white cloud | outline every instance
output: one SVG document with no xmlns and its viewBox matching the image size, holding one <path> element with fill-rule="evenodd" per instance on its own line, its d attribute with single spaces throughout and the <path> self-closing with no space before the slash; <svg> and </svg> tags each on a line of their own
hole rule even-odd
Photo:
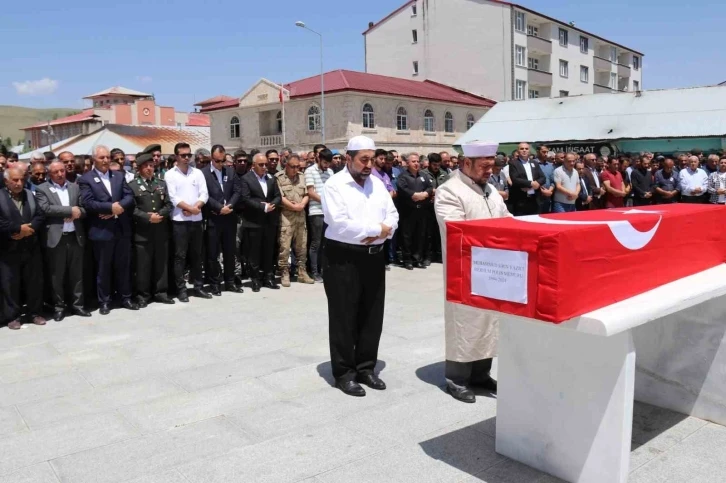
<svg viewBox="0 0 726 483">
<path fill-rule="evenodd" d="M 39 80 L 26 81 L 22 82 L 14 82 L 12 83 L 16 90 L 17 94 L 22 95 L 36 96 L 41 95 L 49 95 L 53 93 L 57 90 L 59 83 L 56 79 L 44 78 Z"/>
<path fill-rule="evenodd" d="M 138 76 L 137 75 L 136 80 L 142 83 L 149 83 L 153 80 L 151 76 Z"/>
</svg>

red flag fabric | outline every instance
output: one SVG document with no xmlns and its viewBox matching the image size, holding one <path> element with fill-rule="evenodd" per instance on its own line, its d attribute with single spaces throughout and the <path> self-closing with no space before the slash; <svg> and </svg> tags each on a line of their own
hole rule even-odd
<svg viewBox="0 0 726 483">
<path fill-rule="evenodd" d="M 578 212 L 565 214 L 447 223 L 447 274 L 446 297 L 448 301 L 554 323 L 559 323 L 634 296 L 726 262 L 726 207 L 713 205 L 673 204 L 655 206 Z"/>
</svg>

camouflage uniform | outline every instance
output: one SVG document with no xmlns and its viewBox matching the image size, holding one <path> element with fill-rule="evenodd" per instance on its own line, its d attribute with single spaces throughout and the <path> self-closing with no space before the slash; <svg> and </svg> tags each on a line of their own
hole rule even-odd
<svg viewBox="0 0 726 483">
<path fill-rule="evenodd" d="M 289 265 L 288 260 L 292 242 L 295 244 L 294 248 L 298 266 L 298 282 L 305 283 L 314 283 L 314 280 L 309 277 L 306 271 L 307 251 L 307 240 L 306 217 L 305 211 L 296 212 L 285 208 L 284 205 L 280 205 L 281 211 L 280 248 L 280 253 L 278 263 L 282 276 L 282 283 L 284 287 L 290 286 Z M 299 173 L 296 178 L 290 179 L 284 170 L 275 174 L 282 197 L 293 203 L 300 203 L 307 194 L 307 189 L 303 172 Z"/>
</svg>

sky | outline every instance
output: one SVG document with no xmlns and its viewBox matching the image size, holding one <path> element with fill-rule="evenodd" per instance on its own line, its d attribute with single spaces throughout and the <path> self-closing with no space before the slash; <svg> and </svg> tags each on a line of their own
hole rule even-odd
<svg viewBox="0 0 726 483">
<path fill-rule="evenodd" d="M 4 5 L 0 23 L 0 37 L 6 40 L 3 50 L 4 68 L 0 68 L 0 105 L 82 108 L 89 105 L 81 97 L 117 85 L 155 94 L 158 104 L 191 111 L 194 102 L 221 94 L 240 96 L 262 76 L 276 82 L 288 82 L 320 73 L 318 36 L 293 25 L 298 19 L 324 35 L 324 70 L 340 68 L 364 71 L 364 43 L 362 34 L 370 21 L 377 22 L 403 4 L 405 0 L 317 0 L 313 1 L 199 0 L 128 0 L 121 2 L 90 0 L 35 0 L 31 5 L 16 1 Z M 670 0 L 617 0 L 594 2 L 574 2 L 562 0 L 520 0 L 520 5 L 564 21 L 574 21 L 578 27 L 643 53 L 643 88 L 648 89 L 712 85 L 726 80 L 726 42 L 722 33 L 726 20 L 726 2 L 713 0 L 689 2 Z"/>
</svg>

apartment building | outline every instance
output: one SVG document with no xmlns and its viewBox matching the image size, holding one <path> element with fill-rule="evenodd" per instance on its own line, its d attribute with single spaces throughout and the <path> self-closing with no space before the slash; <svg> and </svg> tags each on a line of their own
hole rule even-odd
<svg viewBox="0 0 726 483">
<path fill-rule="evenodd" d="M 411 0 L 377 23 L 371 23 L 364 33 L 365 43 L 366 72 L 418 80 L 432 80 L 500 101 L 545 97 L 562 97 L 572 95 L 642 90 L 643 53 L 578 28 L 574 24 L 558 20 L 519 5 L 497 0 Z"/>
</svg>

